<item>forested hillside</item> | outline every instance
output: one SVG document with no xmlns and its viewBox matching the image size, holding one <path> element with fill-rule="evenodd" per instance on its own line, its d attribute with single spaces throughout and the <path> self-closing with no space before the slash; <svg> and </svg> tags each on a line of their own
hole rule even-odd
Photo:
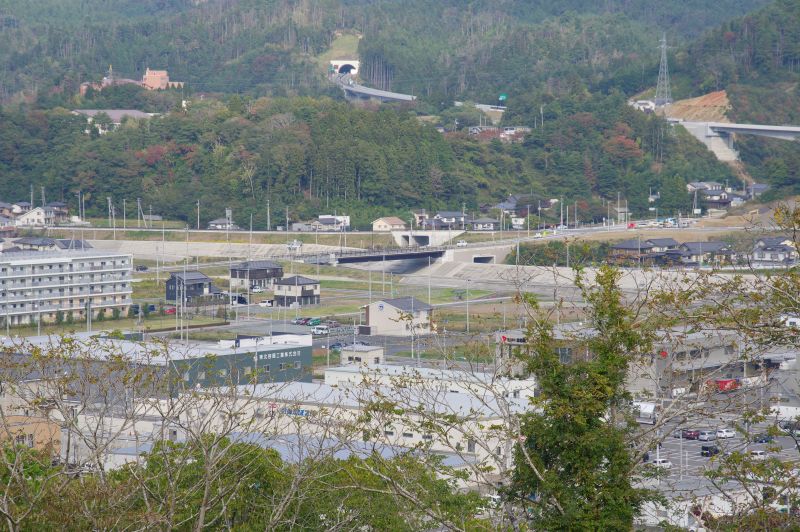
<svg viewBox="0 0 800 532">
<path fill-rule="evenodd" d="M 407 214 L 412 207 L 477 209 L 482 203 L 495 204 L 511 193 L 526 193 L 542 200 L 563 196 L 565 200 L 578 201 L 583 218 L 600 220 L 606 213 L 600 198 L 615 199 L 619 191 L 636 211 L 646 212 L 649 188 L 662 191 L 664 213 L 686 208 L 685 180 L 697 179 L 732 179 L 728 170 L 692 139 L 671 134 L 663 120 L 632 110 L 621 95 L 593 96 L 584 94 L 547 103 L 545 120 L 523 144 L 482 143 L 462 133 L 444 136 L 409 113 L 388 108 L 377 111 L 360 109 L 328 99 L 297 98 L 248 100 L 240 98 L 193 100 L 187 111 L 176 111 L 150 121 L 125 123 L 118 131 L 104 135 L 86 134 L 86 121 L 62 109 L 47 111 L 5 111 L 0 117 L 0 200 L 24 200 L 29 186 L 46 186 L 49 197 L 61 197 L 74 204 L 76 191 L 85 193 L 90 214 L 105 215 L 105 196 L 132 201 L 139 197 L 156 212 L 193 221 L 195 201 L 201 199 L 204 221 L 221 215 L 226 207 L 233 207 L 241 224 L 253 213 L 255 227 L 266 227 L 266 204 L 269 199 L 275 224 L 288 206 L 292 220 L 334 210 L 349 213 L 361 227 L 379 214 Z"/>
<path fill-rule="evenodd" d="M 407 2 L 352 0 L 246 0 L 170 1 L 46 0 L 35 2 L 0 0 L 0 100 L 38 93 L 73 94 L 81 81 L 99 79 L 111 63 L 119 75 L 139 79 L 146 68 L 168 68 L 173 79 L 187 81 L 189 90 L 281 95 L 317 93 L 327 89 L 314 57 L 327 49 L 337 30 L 352 30 L 363 34 L 360 51 L 368 81 L 427 96 L 438 103 L 438 98 L 465 95 L 485 98 L 496 97 L 497 90 L 523 92 L 531 83 L 537 87 L 558 85 L 565 74 L 598 85 L 613 77 L 626 79 L 626 90 L 649 85 L 657 56 L 654 29 L 668 31 L 676 41 L 695 35 L 711 26 L 764 4 L 766 0 L 721 0 L 712 4 L 690 5 L 676 0 L 654 3 L 641 0 L 567 0 L 555 2 L 541 0 L 461 1 L 412 0 Z"/>
<path fill-rule="evenodd" d="M 726 88 L 732 107 L 728 117 L 736 122 L 781 125 L 800 125 L 800 3 L 795 0 L 777 0 L 766 7 L 746 16 L 726 22 L 686 48 L 677 52 L 674 59 L 674 78 L 678 94 L 695 94 Z M 769 197 L 800 193 L 800 151 L 796 143 L 764 138 L 740 136 L 737 140 L 737 148 L 748 170 L 757 180 L 769 182 L 775 186 Z"/>
</svg>

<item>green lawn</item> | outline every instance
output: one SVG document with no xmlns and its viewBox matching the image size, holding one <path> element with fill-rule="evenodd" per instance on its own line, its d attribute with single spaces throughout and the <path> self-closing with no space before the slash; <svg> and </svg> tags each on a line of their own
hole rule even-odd
<svg viewBox="0 0 800 532">
<path fill-rule="evenodd" d="M 359 36 L 354 34 L 343 34 L 334 38 L 329 49 L 318 55 L 316 59 L 319 66 L 327 72 L 327 68 L 330 60 L 337 59 L 358 59 L 358 53 Z"/>
</svg>

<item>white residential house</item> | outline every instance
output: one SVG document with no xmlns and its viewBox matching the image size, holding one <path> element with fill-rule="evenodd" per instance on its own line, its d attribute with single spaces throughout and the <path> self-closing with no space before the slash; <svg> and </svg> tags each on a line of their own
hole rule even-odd
<svg viewBox="0 0 800 532">
<path fill-rule="evenodd" d="M 763 265 L 788 264 L 794 264 L 798 258 L 798 253 L 795 242 L 788 236 L 781 235 L 773 237 L 764 237 L 760 238 L 755 242 L 751 256 L 751 261 L 755 264 Z"/>
<path fill-rule="evenodd" d="M 12 204 L 11 209 L 11 214 L 18 215 L 30 211 L 32 207 L 31 203 L 24 201 L 19 201 L 21 202 L 16 202 Z"/>
<path fill-rule="evenodd" d="M 240 230 L 240 227 L 236 224 L 229 218 L 220 218 L 212 220 L 208 223 L 208 229 L 213 230 L 229 230 L 233 231 Z"/>
<path fill-rule="evenodd" d="M 15 222 L 18 227 L 47 227 L 55 225 L 55 212 L 52 208 L 46 207 L 37 207 L 21 214 L 17 217 Z"/>
<path fill-rule="evenodd" d="M 430 334 L 432 330 L 431 321 L 432 307 L 413 297 L 402 297 L 377 301 L 365 306 L 365 324 L 362 328 L 367 334 L 393 336 L 412 336 Z"/>
</svg>

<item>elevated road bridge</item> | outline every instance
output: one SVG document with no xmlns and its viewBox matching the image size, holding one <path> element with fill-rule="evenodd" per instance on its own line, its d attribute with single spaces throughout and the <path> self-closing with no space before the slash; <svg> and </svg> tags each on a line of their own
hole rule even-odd
<svg viewBox="0 0 800 532">
<path fill-rule="evenodd" d="M 751 135 L 778 139 L 783 140 L 794 141 L 800 138 L 800 126 L 783 126 L 713 122 L 702 122 L 671 120 L 681 125 L 691 134 L 706 146 L 720 161 L 727 162 L 738 161 L 738 154 L 734 147 L 734 135 Z"/>
<path fill-rule="evenodd" d="M 338 74 L 331 78 L 344 92 L 347 99 L 354 100 L 370 100 L 384 102 L 411 102 L 415 101 L 417 97 L 412 95 L 388 91 L 372 88 L 356 83 L 349 74 Z"/>
</svg>

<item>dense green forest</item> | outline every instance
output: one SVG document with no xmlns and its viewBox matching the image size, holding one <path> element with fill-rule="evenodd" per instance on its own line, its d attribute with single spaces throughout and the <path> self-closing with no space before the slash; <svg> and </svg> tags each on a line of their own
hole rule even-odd
<svg viewBox="0 0 800 532">
<path fill-rule="evenodd" d="M 360 44 L 364 75 L 369 82 L 426 95 L 433 101 L 463 95 L 494 97 L 498 90 L 524 92 L 530 84 L 557 89 L 563 74 L 572 73 L 598 84 L 624 78 L 629 89 L 650 85 L 657 59 L 653 29 L 668 31 L 676 41 L 695 36 L 707 28 L 765 4 L 767 0 L 721 0 L 708 5 L 688 5 L 677 0 L 655 3 L 638 0 L 564 0 L 442 1 L 292 0 L 126 1 L 90 0 L 43 0 L 36 3 L 0 0 L 0 101 L 21 96 L 73 94 L 80 82 L 99 79 L 111 63 L 121 77 L 140 78 L 146 67 L 169 69 L 172 79 L 186 81 L 190 90 L 282 95 L 319 93 L 327 88 L 315 57 L 329 46 L 337 31 L 352 30 L 364 34 Z"/>
<path fill-rule="evenodd" d="M 255 227 L 266 227 L 266 202 L 270 200 L 273 226 L 288 206 L 293 221 L 333 210 L 350 214 L 361 227 L 383 213 L 407 216 L 408 208 L 457 208 L 465 203 L 471 210 L 503 200 L 509 194 L 532 194 L 534 199 L 562 198 L 578 203 L 582 218 L 600 220 L 607 213 L 601 198 L 616 199 L 618 191 L 637 212 L 646 212 L 649 189 L 662 191 L 661 212 L 687 211 L 686 181 L 696 179 L 733 180 L 730 171 L 693 139 L 673 132 L 662 119 L 632 110 L 619 93 L 606 96 L 582 94 L 547 102 L 544 120 L 523 143 L 480 142 L 462 132 L 444 136 L 410 112 L 387 107 L 374 112 L 327 98 L 193 99 L 187 111 L 177 110 L 152 120 L 124 122 L 119 130 L 102 136 L 87 130 L 86 120 L 65 110 L 6 110 L 0 116 L 0 195 L 6 201 L 25 199 L 29 185 L 46 187 L 49 196 L 73 202 L 79 189 L 85 195 L 90 215 L 105 215 L 107 195 L 117 203 L 139 197 L 157 213 L 194 221 L 195 201 L 201 200 L 204 221 L 221 216 L 225 207 L 234 207 L 236 219 L 244 225 L 252 212 Z M 525 113 L 539 113 L 539 106 L 521 107 L 517 119 L 533 119 Z M 128 91 L 127 86 L 103 91 L 103 98 L 113 99 L 116 91 Z"/>
</svg>

